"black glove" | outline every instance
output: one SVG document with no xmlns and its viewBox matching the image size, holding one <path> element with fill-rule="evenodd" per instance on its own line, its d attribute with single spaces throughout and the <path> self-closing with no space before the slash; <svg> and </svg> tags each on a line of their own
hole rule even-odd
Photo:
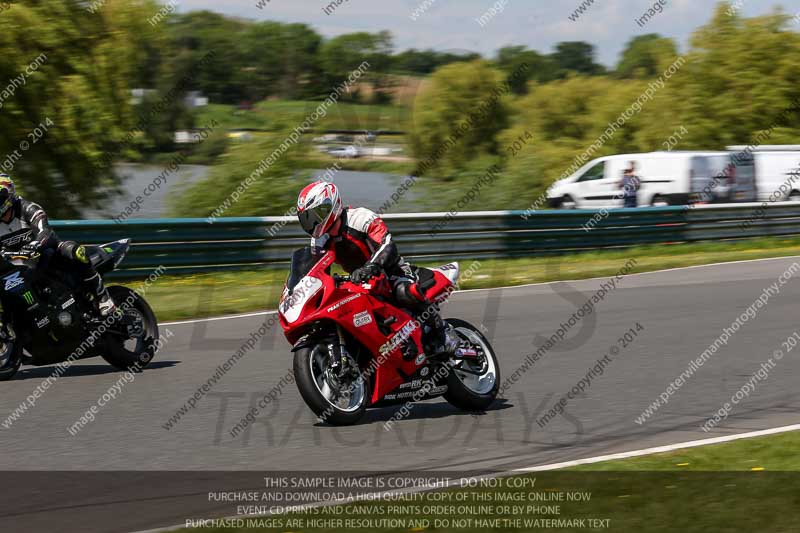
<svg viewBox="0 0 800 533">
<path fill-rule="evenodd" d="M 365 283 L 374 277 L 378 276 L 382 271 L 381 267 L 374 263 L 369 262 L 352 272 L 350 276 L 352 282 L 359 284 Z"/>
</svg>

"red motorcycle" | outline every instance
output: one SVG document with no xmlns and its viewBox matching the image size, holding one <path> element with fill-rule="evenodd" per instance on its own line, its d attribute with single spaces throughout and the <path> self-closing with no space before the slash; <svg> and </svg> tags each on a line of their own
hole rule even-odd
<svg viewBox="0 0 800 533">
<path fill-rule="evenodd" d="M 461 341 L 454 354 L 425 354 L 423 341 L 424 313 L 436 311 L 454 290 L 459 271 L 457 262 L 431 269 L 433 274 L 427 293 L 431 299 L 431 307 L 417 317 L 389 303 L 391 288 L 384 274 L 365 284 L 354 284 L 349 277 L 329 273 L 336 257 L 333 250 L 315 254 L 309 246 L 293 253 L 290 274 L 279 305 L 279 317 L 287 340 L 293 345 L 295 381 L 305 402 L 322 421 L 337 425 L 354 424 L 363 416 L 367 408 L 406 402 L 415 402 L 441 396 L 458 408 L 473 411 L 486 409 L 495 399 L 500 384 L 499 365 L 492 347 L 480 330 L 462 319 L 446 319 Z"/>
</svg>

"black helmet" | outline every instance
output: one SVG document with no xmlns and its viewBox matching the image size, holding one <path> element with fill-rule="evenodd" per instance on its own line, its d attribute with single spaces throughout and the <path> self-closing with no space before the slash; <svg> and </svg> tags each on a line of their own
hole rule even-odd
<svg viewBox="0 0 800 533">
<path fill-rule="evenodd" d="M 0 172 L 0 217 L 4 216 L 8 211 L 9 209 L 13 208 L 18 198 L 13 181 L 9 175 Z"/>
</svg>

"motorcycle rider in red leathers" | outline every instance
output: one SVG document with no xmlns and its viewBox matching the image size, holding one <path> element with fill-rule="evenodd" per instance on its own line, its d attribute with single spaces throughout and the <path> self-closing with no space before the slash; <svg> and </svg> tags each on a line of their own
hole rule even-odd
<svg viewBox="0 0 800 533">
<path fill-rule="evenodd" d="M 426 283 L 433 279 L 432 271 L 408 264 L 399 253 L 385 222 L 374 212 L 365 208 L 344 208 L 337 188 L 332 182 L 318 181 L 305 187 L 299 195 L 297 206 L 299 223 L 311 237 L 311 245 L 313 250 L 324 250 L 331 246 L 335 248 L 337 263 L 347 272 L 354 283 L 365 283 L 384 272 L 388 278 L 396 304 L 417 314 L 428 317 L 423 326 L 426 351 L 431 355 L 454 352 L 459 342 L 457 334 L 449 328 L 439 315 L 437 306 L 426 297 Z"/>
</svg>

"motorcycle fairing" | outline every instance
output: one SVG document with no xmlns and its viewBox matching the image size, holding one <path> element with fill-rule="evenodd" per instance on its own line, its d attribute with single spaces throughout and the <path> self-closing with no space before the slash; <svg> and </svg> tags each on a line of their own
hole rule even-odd
<svg viewBox="0 0 800 533">
<path fill-rule="evenodd" d="M 418 292 L 417 297 L 424 301 L 440 303 L 446 300 L 455 286 L 459 275 L 459 264 L 455 262 L 443 266 L 427 269 L 419 269 L 418 273 L 419 281 L 415 284 Z"/>
</svg>

